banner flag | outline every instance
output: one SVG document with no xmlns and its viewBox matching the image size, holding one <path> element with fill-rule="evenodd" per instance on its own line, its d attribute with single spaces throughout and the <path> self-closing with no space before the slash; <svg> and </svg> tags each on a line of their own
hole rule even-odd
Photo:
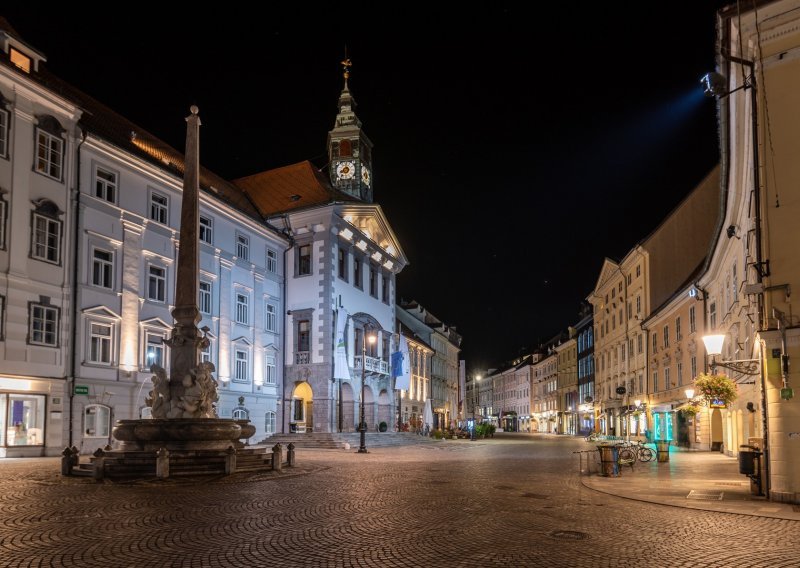
<svg viewBox="0 0 800 568">
<path fill-rule="evenodd" d="M 347 311 L 342 306 L 337 312 L 336 338 L 334 358 L 334 379 L 351 380 L 350 371 L 346 349 L 345 334 L 348 317 Z"/>
<path fill-rule="evenodd" d="M 396 376 L 395 390 L 407 390 L 410 388 L 411 378 L 410 359 L 407 340 L 404 335 L 400 334 L 399 351 L 392 355 L 392 374 Z"/>
</svg>

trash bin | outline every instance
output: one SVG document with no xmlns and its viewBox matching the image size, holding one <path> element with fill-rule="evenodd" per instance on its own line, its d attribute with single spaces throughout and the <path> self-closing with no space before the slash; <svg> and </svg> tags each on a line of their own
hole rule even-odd
<svg viewBox="0 0 800 568">
<path fill-rule="evenodd" d="M 614 445 L 598 445 L 597 448 L 600 453 L 601 469 L 601 475 L 614 477 L 619 476 L 619 472 L 618 455 L 619 451 L 618 446 Z"/>
<path fill-rule="evenodd" d="M 656 440 L 657 458 L 657 462 L 669 462 L 669 456 L 670 440 Z"/>
<path fill-rule="evenodd" d="M 739 451 L 738 456 L 739 470 L 740 474 L 751 476 L 756 475 L 757 470 L 755 461 L 756 457 L 761 455 L 761 452 L 757 451 L 753 446 L 747 445 L 741 445 Z"/>
</svg>

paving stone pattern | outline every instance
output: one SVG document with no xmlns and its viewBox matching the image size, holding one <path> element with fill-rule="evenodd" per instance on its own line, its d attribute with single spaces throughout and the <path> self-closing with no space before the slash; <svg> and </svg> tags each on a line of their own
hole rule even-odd
<svg viewBox="0 0 800 568">
<path fill-rule="evenodd" d="M 241 474 L 225 478 L 152 480 L 129 483 L 60 478 L 57 459 L 0 460 L 0 566 L 167 567 L 489 567 L 615 567 L 797 567 L 800 563 L 800 525 L 795 521 L 678 508 L 629 500 L 591 490 L 580 483 L 572 450 L 586 448 L 580 440 L 522 435 L 478 441 L 450 441 L 420 446 L 377 448 L 367 455 L 340 450 L 298 450 L 298 468 L 282 473 Z"/>
</svg>

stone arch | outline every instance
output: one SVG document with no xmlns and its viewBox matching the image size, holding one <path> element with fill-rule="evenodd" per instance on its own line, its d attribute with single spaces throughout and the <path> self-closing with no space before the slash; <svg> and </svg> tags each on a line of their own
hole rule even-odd
<svg viewBox="0 0 800 568">
<path fill-rule="evenodd" d="M 313 390 L 310 384 L 305 381 L 300 382 L 296 382 L 292 394 L 290 413 L 289 419 L 290 427 L 290 432 L 300 432 L 313 431 Z"/>
<path fill-rule="evenodd" d="M 355 431 L 356 402 L 355 399 L 352 385 L 348 382 L 342 382 L 342 413 L 343 421 L 342 428 L 344 432 L 351 432 Z"/>
<path fill-rule="evenodd" d="M 386 422 L 388 429 L 393 430 L 394 425 L 393 401 L 386 389 L 382 389 L 379 394 L 378 399 L 378 415 L 377 420 L 379 426 L 381 422 Z"/>
</svg>

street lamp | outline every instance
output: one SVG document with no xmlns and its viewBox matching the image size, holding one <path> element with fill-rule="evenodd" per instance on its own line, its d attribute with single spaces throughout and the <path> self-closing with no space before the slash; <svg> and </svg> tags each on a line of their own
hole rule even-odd
<svg viewBox="0 0 800 568">
<path fill-rule="evenodd" d="M 722 334 L 703 335 L 703 340 L 707 354 L 711 356 L 710 368 L 712 374 L 716 374 L 716 367 L 721 367 L 732 370 L 743 375 L 754 376 L 760 373 L 760 359 L 724 360 L 717 361 L 715 357 L 722 354 L 722 347 L 726 336 Z"/>
<path fill-rule="evenodd" d="M 474 394 L 473 409 L 473 418 L 471 432 L 471 441 L 476 441 L 475 429 L 476 431 L 476 416 L 475 409 L 477 405 L 478 399 L 478 383 L 481 379 L 481 375 L 477 375 L 474 382 L 473 387 Z"/>
<path fill-rule="evenodd" d="M 359 426 L 360 436 L 360 446 L 357 453 L 368 453 L 365 443 L 366 439 L 365 407 L 364 403 L 365 395 L 366 352 L 366 343 L 375 344 L 378 338 L 373 334 L 368 334 L 372 328 L 368 323 L 364 323 L 364 341 L 362 341 L 362 369 L 361 386 L 360 409 L 360 422 Z"/>
</svg>

